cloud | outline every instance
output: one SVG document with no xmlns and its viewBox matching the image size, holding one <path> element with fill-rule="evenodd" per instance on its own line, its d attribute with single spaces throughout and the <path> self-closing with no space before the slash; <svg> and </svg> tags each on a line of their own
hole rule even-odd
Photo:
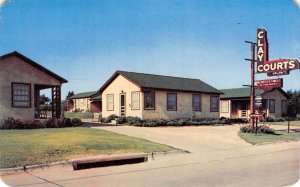
<svg viewBox="0 0 300 187">
<path fill-rule="evenodd" d="M 293 0 L 293 1 L 298 7 L 299 9 L 300 7 L 300 0 Z"/>
<path fill-rule="evenodd" d="M 0 8 L 4 6 L 4 4 L 5 4 L 11 0 L 0 0 Z"/>
</svg>

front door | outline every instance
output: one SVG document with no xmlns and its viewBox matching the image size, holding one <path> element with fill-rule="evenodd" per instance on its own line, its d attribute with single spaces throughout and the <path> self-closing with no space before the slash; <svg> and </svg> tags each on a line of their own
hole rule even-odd
<svg viewBox="0 0 300 187">
<path fill-rule="evenodd" d="M 120 97 L 120 116 L 125 116 L 126 112 L 126 107 L 125 94 L 121 94 Z"/>
</svg>

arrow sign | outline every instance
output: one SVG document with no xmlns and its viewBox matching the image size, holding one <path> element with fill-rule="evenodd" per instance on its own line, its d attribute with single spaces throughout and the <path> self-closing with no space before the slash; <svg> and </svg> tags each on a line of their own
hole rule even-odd
<svg viewBox="0 0 300 187">
<path fill-rule="evenodd" d="M 249 117 L 252 118 L 264 118 L 265 113 L 252 113 L 254 114 L 249 114 Z"/>
</svg>

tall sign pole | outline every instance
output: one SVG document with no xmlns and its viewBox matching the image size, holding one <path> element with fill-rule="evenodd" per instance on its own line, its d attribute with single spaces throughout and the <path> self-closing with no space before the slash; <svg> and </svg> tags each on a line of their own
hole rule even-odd
<svg viewBox="0 0 300 187">
<path fill-rule="evenodd" d="M 255 110 L 255 84 L 254 86 L 255 80 L 255 49 L 256 43 L 247 41 L 244 42 L 252 44 L 251 45 L 251 59 L 244 59 L 250 61 L 251 61 L 251 74 L 250 97 L 250 114 L 254 114 Z M 254 122 L 255 122 L 254 118 L 250 118 L 250 123 L 252 128 L 254 128 Z"/>
<path fill-rule="evenodd" d="M 254 124 L 255 120 L 259 119 L 264 117 L 264 113 L 258 111 L 260 110 L 255 111 L 255 98 L 259 101 L 262 100 L 255 97 L 255 87 L 256 89 L 255 82 L 255 73 L 265 73 L 269 76 L 273 76 L 288 75 L 290 70 L 300 69 L 300 62 L 296 59 L 285 59 L 269 60 L 269 55 L 268 51 L 269 43 L 268 45 L 267 31 L 262 28 L 257 28 L 257 43 L 246 41 L 245 42 L 251 44 L 251 59 L 244 59 L 250 61 L 251 61 L 251 85 L 244 85 L 251 87 L 250 100 L 250 123 L 252 128 L 255 128 Z M 273 79 L 261 80 L 257 81 L 257 87 L 266 91 L 271 91 L 276 88 L 281 88 L 283 85 L 283 79 Z M 255 47 L 257 47 L 257 55 L 255 60 Z M 257 107 L 261 106 L 261 102 L 256 102 Z M 255 67 L 255 63 L 256 61 L 256 68 Z M 257 124 L 256 127 L 257 129 Z"/>
<path fill-rule="evenodd" d="M 255 89 L 254 85 L 255 79 L 255 44 L 252 43 L 251 46 L 251 86 L 250 103 L 250 112 L 252 115 L 255 111 L 255 103 L 254 105 L 255 99 Z M 254 118 L 251 118 L 251 125 L 253 129 L 254 127 Z"/>
</svg>

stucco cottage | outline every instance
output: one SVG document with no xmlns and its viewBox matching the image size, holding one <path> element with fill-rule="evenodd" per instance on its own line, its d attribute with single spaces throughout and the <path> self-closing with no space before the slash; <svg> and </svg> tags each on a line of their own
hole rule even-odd
<svg viewBox="0 0 300 187">
<path fill-rule="evenodd" d="M 198 79 L 195 79 L 158 75 L 121 71 L 116 71 L 97 92 L 102 93 L 102 116 L 107 117 L 112 114 L 115 114 L 119 116 L 135 116 L 144 119 L 160 119 L 191 118 L 194 116 L 198 118 L 220 118 L 219 107 L 219 99 L 222 92 L 217 89 Z"/>
<path fill-rule="evenodd" d="M 250 88 L 236 88 L 232 89 L 222 89 L 223 95 L 221 95 L 220 108 L 220 113 L 221 117 L 232 118 L 244 118 L 249 119 L 250 109 Z M 266 114 L 265 117 L 276 118 L 280 118 L 287 113 L 287 109 L 288 103 L 287 104 L 288 97 L 285 91 L 280 88 L 278 89 L 274 89 L 268 92 L 260 89 L 256 89 L 256 96 L 260 96 L 262 99 L 262 105 L 261 110 Z"/>
<path fill-rule="evenodd" d="M 47 89 L 51 88 L 52 98 L 52 116 L 58 118 L 60 117 L 61 109 L 61 87 L 63 83 L 67 83 L 67 80 L 54 73 L 42 66 L 25 56 L 15 51 L 15 52 L 10 53 L 0 56 L 0 120 L 9 117 L 28 119 L 32 120 L 33 119 L 40 118 L 40 90 Z"/>
</svg>

